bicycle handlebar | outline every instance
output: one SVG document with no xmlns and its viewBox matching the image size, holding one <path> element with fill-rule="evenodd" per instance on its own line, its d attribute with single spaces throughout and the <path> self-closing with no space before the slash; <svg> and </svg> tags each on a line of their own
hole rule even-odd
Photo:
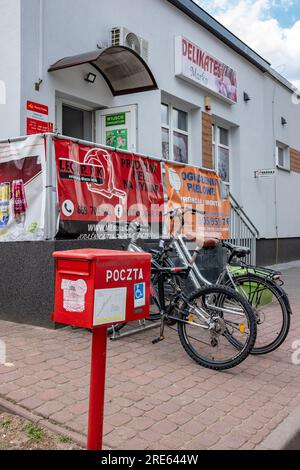
<svg viewBox="0 0 300 470">
<path fill-rule="evenodd" d="M 192 213 L 193 215 L 198 214 L 204 215 L 203 214 L 203 212 L 193 208 L 183 208 L 179 207 L 175 209 L 173 209 L 165 213 L 164 216 L 169 215 L 170 215 L 172 222 L 172 226 L 171 233 L 174 229 L 174 220 L 173 220 L 176 216 L 180 221 L 180 230 L 178 230 L 178 234 L 180 233 L 185 224 L 184 220 L 184 216 L 188 213 Z M 213 237 L 203 237 L 203 242 L 207 241 L 208 242 L 207 247 L 213 246 L 217 246 L 212 243 L 213 239 L 219 243 L 223 242 L 219 238 Z"/>
</svg>

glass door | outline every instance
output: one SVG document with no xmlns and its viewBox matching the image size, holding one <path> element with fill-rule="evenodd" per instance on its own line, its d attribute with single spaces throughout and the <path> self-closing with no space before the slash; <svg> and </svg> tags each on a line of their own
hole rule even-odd
<svg viewBox="0 0 300 470">
<path fill-rule="evenodd" d="M 94 110 L 91 108 L 76 102 L 77 101 L 66 100 L 62 98 L 56 98 L 56 124 L 55 131 L 65 136 L 88 141 L 94 141 Z"/>
<path fill-rule="evenodd" d="M 64 135 L 84 140 L 91 141 L 93 140 L 93 131 L 92 133 L 93 125 L 92 126 L 93 120 L 92 112 L 73 107 L 67 105 L 63 105 L 62 110 L 62 131 L 63 135 Z"/>
<path fill-rule="evenodd" d="M 137 108 L 134 104 L 133 106 L 127 106 L 103 110 L 96 112 L 96 133 L 97 141 L 104 145 L 132 152 L 136 152 L 137 148 L 137 117 L 136 119 L 137 112 Z"/>
</svg>

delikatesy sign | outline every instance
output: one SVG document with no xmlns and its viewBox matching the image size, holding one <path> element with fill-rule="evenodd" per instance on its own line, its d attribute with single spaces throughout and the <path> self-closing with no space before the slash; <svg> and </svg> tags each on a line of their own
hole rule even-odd
<svg viewBox="0 0 300 470">
<path fill-rule="evenodd" d="M 231 103 L 237 103 L 237 74 L 232 68 L 220 61 L 184 37 L 180 36 L 175 38 L 175 75 L 196 85 L 209 90 L 215 95 Z"/>
</svg>

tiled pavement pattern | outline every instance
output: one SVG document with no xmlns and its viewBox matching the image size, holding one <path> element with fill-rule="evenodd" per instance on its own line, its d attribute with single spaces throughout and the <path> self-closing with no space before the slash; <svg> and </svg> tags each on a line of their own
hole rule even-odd
<svg viewBox="0 0 300 470">
<path fill-rule="evenodd" d="M 300 338 L 300 268 L 291 268 L 286 273 L 294 310 L 291 332 L 285 344 L 277 351 L 266 357 L 249 357 L 243 364 L 226 372 L 215 372 L 200 367 L 189 358 L 181 346 L 175 331 L 168 330 L 166 340 L 154 346 L 151 342 L 158 332 L 153 330 L 108 344 L 108 357 L 105 426 L 105 446 L 114 449 L 255 449 L 300 403 L 300 367 L 291 364 L 292 342 Z M 7 361 L 15 364 L 11 369 L 0 365 L 0 396 L 18 404 L 31 411 L 78 432 L 85 433 L 87 422 L 90 348 L 91 336 L 88 332 L 69 328 L 53 331 L 4 322 L 0 322 L 0 339 L 5 341 L 7 346 Z"/>
</svg>

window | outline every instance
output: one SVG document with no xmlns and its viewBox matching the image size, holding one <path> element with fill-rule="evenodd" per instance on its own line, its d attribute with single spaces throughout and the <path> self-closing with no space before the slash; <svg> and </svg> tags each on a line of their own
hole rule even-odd
<svg viewBox="0 0 300 470">
<path fill-rule="evenodd" d="M 56 97 L 56 119 L 55 132 L 68 136 L 89 141 L 95 141 L 95 114 L 94 109 L 77 99 L 72 100 L 61 97 Z"/>
<path fill-rule="evenodd" d="M 221 179 L 225 184 L 229 185 L 230 181 L 230 153 L 229 130 L 225 128 L 213 124 L 212 129 L 212 136 L 213 158 L 215 169 Z"/>
<path fill-rule="evenodd" d="M 91 141 L 93 136 L 92 134 L 93 122 L 92 112 L 84 110 L 63 104 L 62 111 L 62 131 L 63 135 L 80 139 Z"/>
<path fill-rule="evenodd" d="M 290 171 L 290 151 L 289 147 L 285 145 L 278 142 L 276 144 L 276 163 L 277 167 L 285 170 Z"/>
<path fill-rule="evenodd" d="M 188 163 L 189 145 L 189 132 L 188 113 L 166 104 L 162 104 L 161 107 L 162 135 L 162 157 L 167 160 L 172 160 L 183 163 Z"/>
</svg>

